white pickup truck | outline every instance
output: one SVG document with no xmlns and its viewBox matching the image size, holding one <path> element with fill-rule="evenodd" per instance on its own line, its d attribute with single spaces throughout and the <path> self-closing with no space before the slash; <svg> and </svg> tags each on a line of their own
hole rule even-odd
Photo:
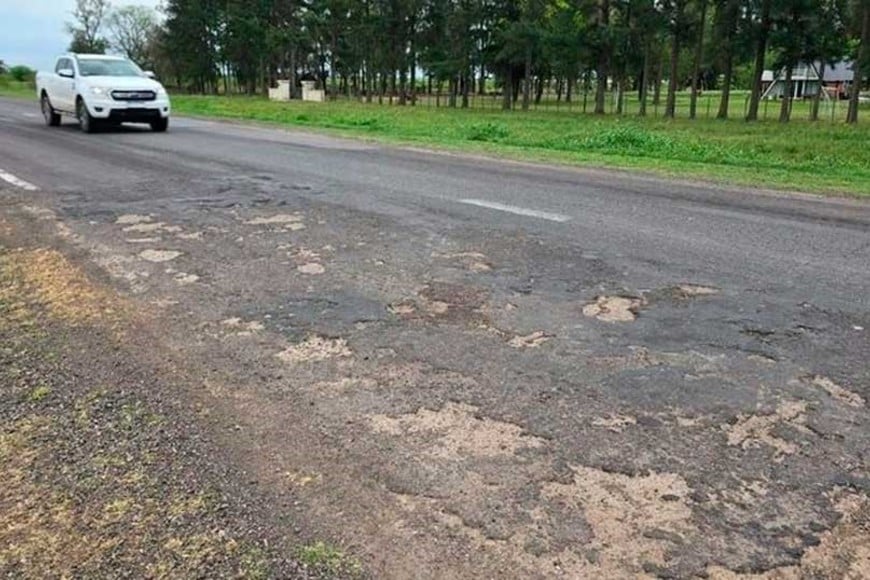
<svg viewBox="0 0 870 580">
<path fill-rule="evenodd" d="M 58 57 L 54 71 L 37 73 L 36 85 L 43 115 L 47 124 L 52 127 L 60 125 L 62 115 L 76 117 L 83 131 L 89 133 L 95 131 L 101 123 L 119 125 L 126 122 L 149 124 L 155 132 L 165 132 L 168 127 L 171 107 L 169 97 L 163 86 L 153 78 L 153 74 L 144 72 L 127 58 L 115 56 L 80 54 L 69 54 Z"/>
</svg>

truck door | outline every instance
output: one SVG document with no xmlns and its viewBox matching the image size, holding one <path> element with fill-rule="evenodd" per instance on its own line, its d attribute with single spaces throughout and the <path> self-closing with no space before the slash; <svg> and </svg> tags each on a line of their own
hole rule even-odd
<svg viewBox="0 0 870 580">
<path fill-rule="evenodd" d="M 55 73 L 53 80 L 53 91 L 51 95 L 53 106 L 57 109 L 72 112 L 75 110 L 75 87 L 76 83 L 75 78 L 68 78 L 60 75 L 60 71 L 71 71 L 75 74 L 74 64 L 70 58 L 60 58 L 56 64 Z"/>
</svg>

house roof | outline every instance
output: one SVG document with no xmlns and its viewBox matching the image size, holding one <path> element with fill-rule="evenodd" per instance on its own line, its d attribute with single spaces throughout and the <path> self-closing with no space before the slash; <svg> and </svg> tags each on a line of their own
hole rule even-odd
<svg viewBox="0 0 870 580">
<path fill-rule="evenodd" d="M 842 61 L 832 65 L 828 65 L 825 70 L 824 77 L 824 81 L 829 82 L 850 82 L 854 79 L 853 63 L 850 61 Z"/>
<path fill-rule="evenodd" d="M 854 75 L 851 61 L 840 61 L 832 65 L 828 63 L 825 68 L 823 81 L 831 83 L 838 82 L 852 82 Z M 821 61 L 815 61 L 812 65 L 802 62 L 792 68 L 792 81 L 818 81 L 818 73 L 821 69 Z M 785 67 L 775 74 L 770 70 L 763 71 L 762 82 L 771 82 L 785 77 Z"/>
</svg>

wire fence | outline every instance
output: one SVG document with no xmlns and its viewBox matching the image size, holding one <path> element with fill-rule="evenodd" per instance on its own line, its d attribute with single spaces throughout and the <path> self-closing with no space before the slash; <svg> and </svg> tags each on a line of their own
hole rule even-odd
<svg viewBox="0 0 870 580">
<path fill-rule="evenodd" d="M 466 109 L 500 111 L 504 109 L 504 96 L 499 93 L 471 93 L 464 99 L 462 95 L 435 91 L 405 95 L 405 105 L 435 109 Z M 570 100 L 554 92 L 546 92 L 532 98 L 528 105 L 528 110 L 536 112 L 593 113 L 595 109 L 595 94 L 591 91 L 574 93 Z M 616 92 L 608 92 L 605 107 L 605 114 L 613 115 L 637 116 L 641 109 L 640 100 L 635 92 L 623 94 L 621 107 Z M 821 99 L 818 105 L 818 121 L 834 123 L 845 122 L 849 102 L 832 98 Z M 720 91 L 711 91 L 698 94 L 695 109 L 695 117 L 699 119 L 712 119 L 718 117 L 722 96 Z M 732 91 L 729 101 L 728 117 L 734 119 L 744 119 L 749 111 L 749 91 Z M 804 98 L 790 100 L 790 120 L 812 120 L 813 100 Z M 386 106 L 398 106 L 401 102 L 400 96 L 391 95 L 372 95 L 371 99 L 341 95 L 332 100 L 360 102 Z M 781 111 L 782 99 L 761 99 L 757 117 L 762 120 L 779 120 Z M 662 118 L 666 117 L 665 96 L 663 91 L 658 100 L 650 93 L 646 108 L 646 116 L 653 118 Z M 690 118 L 691 105 L 689 92 L 682 91 L 677 94 L 674 110 L 674 118 Z M 511 104 L 514 111 L 522 111 L 522 95 Z M 867 103 L 862 103 L 861 110 L 870 109 Z"/>
</svg>

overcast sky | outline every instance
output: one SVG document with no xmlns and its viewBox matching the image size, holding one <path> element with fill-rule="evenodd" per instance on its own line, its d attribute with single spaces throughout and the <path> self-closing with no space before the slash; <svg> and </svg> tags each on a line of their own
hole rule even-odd
<svg viewBox="0 0 870 580">
<path fill-rule="evenodd" d="M 75 0 L 0 0 L 0 59 L 11 65 L 22 64 L 38 69 L 51 68 L 57 55 L 65 51 L 69 47 L 70 38 L 65 29 L 65 23 L 72 20 L 72 11 L 75 5 Z M 136 4 L 156 6 L 160 0 L 116 0 L 112 5 Z"/>
</svg>

